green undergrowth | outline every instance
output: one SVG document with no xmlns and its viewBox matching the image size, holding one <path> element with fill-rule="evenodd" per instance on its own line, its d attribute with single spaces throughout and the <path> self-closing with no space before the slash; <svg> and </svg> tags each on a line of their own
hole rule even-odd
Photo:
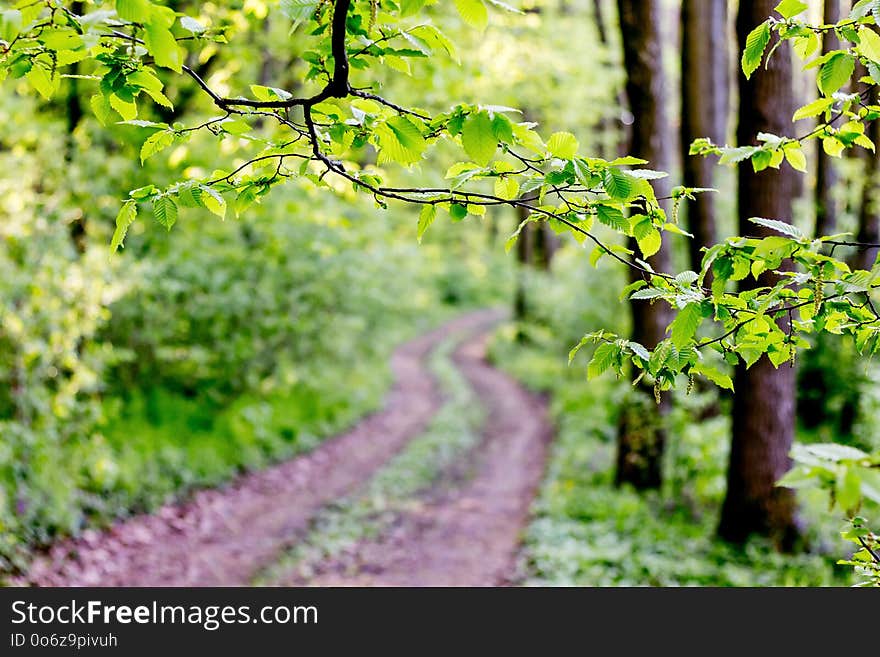
<svg viewBox="0 0 880 657">
<path fill-rule="evenodd" d="M 533 518 L 526 532 L 520 563 L 522 582 L 527 585 L 650 586 L 810 586 L 851 584 L 847 568 L 833 565 L 846 549 L 836 535 L 843 523 L 830 516 L 820 500 L 805 494 L 801 499 L 802 513 L 808 526 L 807 534 L 814 554 L 778 555 L 768 544 L 755 540 L 740 550 L 713 537 L 725 486 L 724 472 L 727 456 L 728 424 L 724 413 L 700 422 L 693 419 L 712 393 L 695 393 L 680 404 L 670 418 L 670 443 L 665 463 L 666 483 L 659 493 L 643 494 L 613 486 L 616 413 L 630 386 L 607 376 L 588 383 L 581 367 L 566 368 L 564 344 L 553 351 L 546 341 L 541 345 L 516 340 L 514 327 L 508 325 L 497 334 L 491 349 L 492 359 L 523 382 L 551 393 L 552 415 L 558 431 L 544 484 L 533 507 Z"/>
<path fill-rule="evenodd" d="M 224 406 L 212 404 L 203 398 L 188 398 L 159 388 L 132 396 L 106 432 L 106 442 L 114 457 L 100 500 L 110 513 L 114 509 L 150 510 L 168 500 L 193 489 L 221 484 L 239 472 L 259 469 L 312 449 L 325 438 L 340 432 L 364 415 L 380 407 L 391 381 L 387 357 L 379 353 L 346 368 L 344 374 L 337 368 L 328 368 L 323 378 L 299 382 L 263 394 L 249 393 Z"/>
<path fill-rule="evenodd" d="M 324 439 L 342 431 L 381 406 L 392 380 L 388 359 L 396 345 L 462 311 L 454 306 L 442 306 L 409 327 L 400 326 L 376 338 L 357 358 L 344 362 L 312 361 L 307 375 L 293 381 L 277 381 L 229 399 L 212 400 L 208 394 L 188 395 L 159 386 L 131 391 L 127 397 L 105 400 L 106 422 L 102 431 L 84 440 L 71 441 L 64 450 L 41 449 L 45 443 L 35 443 L 28 465 L 29 496 L 20 502 L 21 522 L 4 526 L 0 516 L 0 584 L 4 574 L 26 570 L 35 546 L 44 545 L 60 537 L 90 527 L 101 527 L 134 513 L 149 512 L 170 501 L 183 499 L 198 489 L 224 484 L 240 473 L 256 470 L 312 449 Z"/>
<path fill-rule="evenodd" d="M 464 336 L 458 335 L 447 339 L 436 348 L 430 358 L 430 369 L 440 382 L 444 403 L 423 434 L 410 441 L 403 450 L 377 472 L 361 492 L 333 503 L 318 514 L 307 537 L 254 580 L 256 585 L 269 585 L 282 581 L 293 572 L 308 578 L 320 562 L 336 557 L 355 547 L 358 542 L 380 536 L 390 525 L 396 516 L 417 503 L 415 496 L 435 482 L 459 459 L 478 444 L 485 411 L 467 382 L 451 360 L 451 353 Z"/>
</svg>

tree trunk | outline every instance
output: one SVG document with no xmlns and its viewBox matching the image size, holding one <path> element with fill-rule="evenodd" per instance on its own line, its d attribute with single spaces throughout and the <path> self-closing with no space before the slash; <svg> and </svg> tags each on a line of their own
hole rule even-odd
<svg viewBox="0 0 880 657">
<path fill-rule="evenodd" d="M 864 162 L 862 197 L 859 211 L 858 242 L 874 244 L 880 243 L 880 163 L 877 154 L 869 150 L 857 147 Z M 877 258 L 878 248 L 862 248 L 855 252 L 852 258 L 852 268 L 870 270 Z M 868 137 L 876 144 L 880 144 L 880 119 L 871 123 L 868 128 Z M 880 104 L 880 96 L 876 87 L 871 90 L 872 97 L 867 100 L 867 104 Z"/>
<path fill-rule="evenodd" d="M 598 128 L 602 136 L 601 145 L 603 158 L 611 159 L 624 154 L 631 138 L 630 128 L 632 123 L 627 119 L 630 115 L 626 108 L 627 101 L 624 89 L 618 88 L 616 94 L 617 107 L 607 108 L 600 121 Z M 593 0 L 593 18 L 599 41 L 606 59 L 611 48 L 611 44 L 605 22 L 603 7 L 603 0 Z"/>
<path fill-rule="evenodd" d="M 652 168 L 669 171 L 672 166 L 673 150 L 672 133 L 666 112 L 668 86 L 663 67 L 664 51 L 661 30 L 663 0 L 618 0 L 619 21 L 623 37 L 624 62 L 627 73 L 626 91 L 630 108 L 635 120 L 632 128 L 630 149 L 631 155 L 648 160 Z M 647 384 L 639 384 L 636 403 L 628 404 L 622 415 L 619 429 L 616 480 L 618 484 L 630 483 L 639 489 L 658 488 L 661 483 L 661 462 L 665 439 L 662 417 L 670 407 L 667 394 L 660 405 L 644 402 L 653 396 Z M 651 350 L 664 338 L 666 329 L 672 318 L 671 310 L 667 304 L 632 301 L 631 306 L 633 324 L 632 339 Z M 671 270 L 671 253 L 668 243 L 649 261 L 656 271 Z M 659 197 L 669 196 L 669 188 L 667 180 L 660 180 L 655 187 Z M 629 270 L 633 281 L 638 275 L 637 271 Z"/>
<path fill-rule="evenodd" d="M 537 268 L 546 271 L 550 270 L 554 256 L 559 247 L 559 238 L 546 220 L 537 224 L 531 224 L 527 227 L 533 234 L 533 259 L 531 264 Z"/>
<path fill-rule="evenodd" d="M 837 202 L 834 196 L 834 188 L 838 180 L 834 159 L 827 155 L 822 148 L 821 141 L 816 141 L 818 150 L 816 175 L 815 206 L 816 217 L 815 232 L 816 236 L 830 235 L 834 233 L 838 222 L 838 213 Z M 824 24 L 830 24 L 837 23 L 841 18 L 841 0 L 824 0 Z M 836 32 L 832 30 L 824 33 L 823 40 L 823 54 L 839 49 L 841 44 Z"/>
<path fill-rule="evenodd" d="M 607 32 L 605 26 L 602 8 L 602 0 L 593 0 L 593 14 L 599 40 L 602 45 L 607 47 L 609 42 Z"/>
<path fill-rule="evenodd" d="M 750 370 L 741 364 L 736 368 L 732 441 L 725 498 L 719 528 L 719 536 L 736 543 L 743 543 L 753 533 L 770 536 L 780 549 L 791 550 L 798 536 L 795 496 L 791 489 L 776 487 L 776 482 L 791 467 L 789 452 L 793 441 L 795 421 L 795 369 L 785 364 L 776 369 L 764 355 Z M 762 131 L 784 135 L 789 128 L 793 109 L 791 53 L 787 44 L 776 51 L 766 69 L 759 69 L 749 82 L 741 73 L 739 79 L 739 111 L 738 144 L 756 144 L 755 136 Z M 739 169 L 738 201 L 741 233 L 762 236 L 773 232 L 748 222 L 749 217 L 765 217 L 791 222 L 795 172 L 789 167 L 756 173 L 747 161 Z M 751 30 L 769 16 L 777 4 L 776 0 L 741 0 L 737 20 L 737 33 L 741 47 Z M 771 286 L 779 279 L 774 273 L 764 273 L 756 282 L 748 278 L 742 287 Z"/>
<path fill-rule="evenodd" d="M 715 163 L 708 158 L 689 156 L 689 146 L 698 137 L 709 137 L 716 143 L 726 142 L 730 98 L 729 87 L 729 54 L 727 49 L 717 45 L 724 42 L 728 26 L 728 0 L 684 0 L 682 6 L 682 119 L 681 127 L 683 180 L 685 187 L 713 188 Z M 696 200 L 687 203 L 688 227 L 694 238 L 690 242 L 690 265 L 692 270 L 699 272 L 703 254 L 701 249 L 713 245 L 716 241 L 715 194 L 698 194 Z"/>
<path fill-rule="evenodd" d="M 517 276 L 517 286 L 514 299 L 514 318 L 518 321 L 524 320 L 528 315 L 528 304 L 526 288 L 526 269 L 531 263 L 533 259 L 533 237 L 532 224 L 527 224 L 520 233 L 516 243 L 516 250 L 518 267 Z M 517 206 L 516 210 L 518 222 L 525 221 L 529 214 L 529 209 Z M 518 339 L 524 339 L 524 333 L 518 332 Z"/>
<path fill-rule="evenodd" d="M 79 81 L 76 77 L 79 73 L 79 62 L 74 62 L 70 67 L 68 80 L 69 84 L 69 89 L 66 101 L 66 116 L 67 122 L 66 129 L 65 160 L 69 165 L 75 158 L 77 147 L 76 143 L 75 132 L 83 117 L 83 110 L 79 94 Z M 71 240 L 78 254 L 83 255 L 86 249 L 86 219 L 84 213 L 85 209 L 81 207 L 79 215 L 71 221 L 68 229 Z M 84 11 L 83 2 L 73 2 L 71 6 L 71 12 L 76 15 L 82 15 Z"/>
</svg>

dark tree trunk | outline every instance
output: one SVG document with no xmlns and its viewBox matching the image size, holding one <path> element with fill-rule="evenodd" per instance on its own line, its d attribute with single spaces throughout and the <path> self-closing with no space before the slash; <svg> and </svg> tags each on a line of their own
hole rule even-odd
<svg viewBox="0 0 880 657">
<path fill-rule="evenodd" d="M 527 318 L 529 314 L 529 305 L 525 282 L 528 267 L 549 271 L 554 256 L 558 248 L 559 239 L 547 222 L 525 224 L 521 231 L 516 245 L 519 274 L 514 300 L 514 317 L 519 320 Z M 528 209 L 523 207 L 516 207 L 518 222 L 525 221 L 529 215 Z"/>
<path fill-rule="evenodd" d="M 859 211 L 858 241 L 863 243 L 876 244 L 880 243 L 880 160 L 880 156 L 869 150 L 856 147 L 860 151 L 860 155 L 864 161 L 864 183 Z M 870 270 L 878 256 L 878 248 L 863 248 L 855 252 L 852 258 L 853 268 Z M 868 137 L 876 144 L 880 144 L 880 120 L 872 122 L 868 128 Z M 871 90 L 872 97 L 867 100 L 868 104 L 879 104 L 880 96 L 876 87 Z"/>
<path fill-rule="evenodd" d="M 611 159 L 624 154 L 631 138 L 629 122 L 624 121 L 624 116 L 628 116 L 626 95 L 624 89 L 618 89 L 616 95 L 616 107 L 608 108 L 603 115 L 598 128 L 602 137 L 601 144 L 603 157 Z M 599 42 L 605 54 L 610 51 L 611 45 L 605 21 L 603 6 L 603 0 L 593 0 L 593 18 Z"/>
<path fill-rule="evenodd" d="M 517 286 L 514 299 L 514 319 L 523 321 L 528 315 L 528 304 L 525 278 L 527 274 L 526 270 L 533 260 L 533 249 L 534 251 L 532 224 L 527 224 L 520 233 L 516 245 L 516 250 L 518 266 L 517 279 Z M 525 221 L 529 215 L 527 208 L 516 207 L 518 222 Z M 518 333 L 519 338 L 525 337 L 522 333 Z"/>
<path fill-rule="evenodd" d="M 838 212 L 837 203 L 834 197 L 834 190 L 838 177 L 833 159 L 822 150 L 821 141 L 817 140 L 818 155 L 817 160 L 815 199 L 816 214 L 815 236 L 830 235 L 835 232 L 838 221 Z M 824 24 L 830 24 L 837 23 L 841 18 L 841 0 L 824 0 Z M 823 53 L 839 49 L 841 44 L 836 32 L 832 30 L 823 35 Z"/>
<path fill-rule="evenodd" d="M 531 224 L 527 227 L 533 234 L 533 259 L 531 264 L 537 268 L 546 271 L 550 270 L 554 256 L 559 247 L 559 239 L 547 221 L 536 224 Z"/>
<path fill-rule="evenodd" d="M 719 528 L 719 536 L 736 543 L 743 543 L 753 533 L 770 536 L 780 549 L 792 549 L 798 536 L 794 491 L 778 487 L 775 482 L 791 467 L 789 452 L 793 441 L 795 421 L 795 369 L 785 364 L 776 369 L 764 355 L 751 369 L 741 364 L 736 368 L 733 413 L 733 431 L 726 493 Z M 790 125 L 793 108 L 791 54 L 788 46 L 784 45 L 776 51 L 767 68 L 758 70 L 749 82 L 740 74 L 738 144 L 753 144 L 758 131 L 785 134 Z M 755 173 L 748 162 L 739 167 L 738 200 L 741 232 L 761 236 L 772 232 L 747 222 L 749 217 L 760 216 L 791 222 L 795 172 L 789 167 Z M 737 33 L 741 46 L 750 31 L 769 16 L 778 2 L 774 0 L 741 0 L 737 20 Z M 772 286 L 779 278 L 773 273 L 760 276 L 757 282 L 747 278 L 742 287 Z"/>
<path fill-rule="evenodd" d="M 608 36 L 604 20 L 604 13 L 602 9 L 602 0 L 593 0 L 593 14 L 599 40 L 603 46 L 607 46 L 609 42 Z"/>
<path fill-rule="evenodd" d="M 662 0 L 618 0 L 619 21 L 623 37 L 624 62 L 627 73 L 626 91 L 630 108 L 635 119 L 632 129 L 630 151 L 632 155 L 648 160 L 654 169 L 671 170 L 674 146 L 666 109 L 668 85 L 663 69 Z M 637 386 L 637 399 L 624 410 L 619 426 L 616 480 L 618 484 L 629 483 L 640 489 L 657 488 L 661 483 L 661 464 L 665 438 L 662 418 L 669 406 L 666 394 L 660 405 L 643 403 L 654 396 L 645 384 Z M 673 316 L 667 304 L 633 301 L 631 307 L 633 324 L 632 339 L 652 350 L 664 337 L 666 329 Z M 656 271 L 671 270 L 671 253 L 668 245 L 664 244 L 663 248 L 649 260 Z M 656 187 L 659 197 L 668 196 L 669 186 L 664 179 Z M 631 269 L 630 274 L 634 279 L 639 274 Z"/>
<path fill-rule="evenodd" d="M 75 62 L 70 66 L 69 89 L 66 104 L 67 132 L 65 148 L 65 159 L 67 163 L 71 163 L 75 157 L 77 147 L 76 145 L 75 132 L 83 117 L 83 111 L 79 91 L 79 81 L 76 76 L 79 72 L 79 65 Z M 79 254 L 83 254 L 86 249 L 86 219 L 84 213 L 85 209 L 80 207 L 80 213 L 69 225 L 69 234 L 74 247 Z M 82 15 L 84 10 L 83 2 L 73 2 L 71 6 L 71 12 L 76 15 Z"/>
<path fill-rule="evenodd" d="M 689 146 L 698 137 L 709 137 L 716 143 L 726 142 L 730 98 L 729 89 L 729 54 L 727 49 L 718 45 L 725 43 L 728 26 L 728 0 L 684 0 L 682 6 L 682 119 L 681 123 L 683 178 L 684 186 L 713 188 L 715 164 L 710 158 L 689 156 Z M 690 243 L 690 267 L 699 272 L 702 259 L 702 248 L 713 245 L 716 241 L 715 194 L 699 194 L 687 207 L 688 227 L 694 238 Z"/>
</svg>

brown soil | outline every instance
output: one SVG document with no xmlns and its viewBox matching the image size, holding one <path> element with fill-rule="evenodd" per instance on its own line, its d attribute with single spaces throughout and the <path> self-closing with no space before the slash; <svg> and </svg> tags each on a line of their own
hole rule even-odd
<svg viewBox="0 0 880 657">
<path fill-rule="evenodd" d="M 514 572 L 514 564 L 521 531 L 528 519 L 529 506 L 543 474 L 551 432 L 543 400 L 527 391 L 509 377 L 488 365 L 485 360 L 485 334 L 465 342 L 455 353 L 454 361 L 489 410 L 481 444 L 406 511 L 398 516 L 390 529 L 377 539 L 362 542 L 349 552 L 318 565 L 309 578 L 293 572 L 283 583 L 293 585 L 338 586 L 492 586 L 508 583 Z M 449 489 L 450 480 L 458 484 Z"/>
<path fill-rule="evenodd" d="M 247 585 L 255 574 L 306 531 L 310 520 L 321 507 L 358 489 L 409 440 L 420 434 L 442 403 L 438 385 L 428 370 L 426 360 L 431 351 L 451 333 L 485 331 L 501 317 L 496 311 L 479 311 L 457 319 L 399 348 L 391 359 L 395 382 L 384 409 L 364 419 L 348 432 L 327 441 L 313 451 L 269 469 L 245 475 L 226 487 L 198 492 L 189 502 L 165 506 L 153 514 L 134 517 L 102 532 L 88 530 L 82 536 L 60 542 L 35 561 L 27 574 L 13 584 L 49 586 L 200 586 Z M 506 381 L 507 392 L 492 395 L 516 393 L 513 383 Z M 507 515 L 508 501 L 500 500 Z M 482 388 L 494 385 L 487 379 Z M 533 424 L 534 419 L 520 418 Z"/>
</svg>

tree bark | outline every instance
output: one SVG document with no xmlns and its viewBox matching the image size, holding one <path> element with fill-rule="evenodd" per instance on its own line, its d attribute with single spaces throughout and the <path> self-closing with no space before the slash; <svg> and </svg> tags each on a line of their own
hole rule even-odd
<svg viewBox="0 0 880 657">
<path fill-rule="evenodd" d="M 531 263 L 533 259 L 533 239 L 532 224 L 527 224 L 520 233 L 516 243 L 516 250 L 518 266 L 517 277 L 517 286 L 514 298 L 514 318 L 518 321 L 524 320 L 529 314 L 526 286 L 526 269 Z M 527 208 L 518 207 L 516 209 L 518 222 L 526 221 L 529 213 Z M 524 333 L 518 332 L 518 339 L 524 339 Z"/>
<path fill-rule="evenodd" d="M 611 159 L 624 154 L 631 138 L 630 127 L 630 122 L 624 119 L 628 115 L 625 89 L 619 88 L 616 91 L 616 99 L 617 107 L 607 108 L 600 121 L 598 128 L 602 136 L 601 145 L 603 158 Z M 599 42 L 606 58 L 611 46 L 603 9 L 603 0 L 593 0 L 593 18 Z M 610 62 L 603 61 L 606 65 Z"/>
<path fill-rule="evenodd" d="M 602 5 L 602 0 L 593 0 L 593 15 L 600 43 L 604 46 L 607 46 L 609 42 L 603 16 Z"/>
<path fill-rule="evenodd" d="M 619 21 L 623 37 L 624 64 L 627 73 L 626 92 L 630 108 L 635 120 L 632 128 L 630 148 L 631 155 L 648 160 L 653 168 L 669 171 L 673 163 L 673 134 L 666 112 L 668 85 L 663 67 L 664 51 L 661 23 L 663 6 L 662 0 L 618 0 Z M 622 415 L 619 429 L 616 480 L 618 484 L 631 484 L 639 489 L 658 488 L 662 482 L 661 463 L 666 438 L 662 418 L 669 408 L 668 395 L 664 395 L 661 404 L 643 403 L 654 396 L 646 383 L 637 386 L 637 401 L 626 406 Z M 632 301 L 631 308 L 633 324 L 632 339 L 651 350 L 664 338 L 666 329 L 672 318 L 671 310 L 667 304 Z M 671 267 L 670 245 L 664 243 L 663 248 L 648 261 L 656 271 L 668 271 Z M 659 197 L 669 196 L 669 183 L 661 179 L 655 187 Z M 639 275 L 632 269 L 630 273 L 633 280 Z"/>
<path fill-rule="evenodd" d="M 820 141 L 816 140 L 818 150 L 815 195 L 815 211 L 816 215 L 815 236 L 831 235 L 835 232 L 838 221 L 838 211 L 837 202 L 834 196 L 834 188 L 838 180 L 838 175 L 833 159 L 824 152 Z M 841 18 L 841 0 L 824 0 L 824 14 L 823 23 L 828 24 L 837 23 Z M 835 31 L 824 32 L 823 41 L 823 54 L 840 48 L 840 41 Z"/>
<path fill-rule="evenodd" d="M 860 150 L 860 155 L 864 162 L 863 177 L 863 184 L 859 214 L 858 237 L 858 242 L 874 244 L 880 243 L 880 160 L 878 154 L 866 149 L 856 148 Z M 861 248 L 852 255 L 852 268 L 870 270 L 878 257 L 878 248 Z M 880 120 L 872 122 L 868 128 L 868 137 L 876 144 L 880 144 Z M 867 99 L 867 104 L 880 104 L 880 94 L 875 86 L 871 93 L 871 98 Z"/>
<path fill-rule="evenodd" d="M 65 104 L 66 116 L 66 128 L 65 161 L 69 164 L 74 160 L 77 148 L 75 132 L 83 117 L 83 110 L 79 92 L 79 81 L 76 77 L 79 73 L 79 65 L 77 61 L 70 66 L 69 89 Z M 68 229 L 71 241 L 77 253 L 81 255 L 85 253 L 87 228 L 84 208 L 80 208 L 80 214 L 71 221 Z M 83 2 L 73 2 L 71 6 L 72 13 L 76 15 L 82 15 L 84 10 Z"/>
<path fill-rule="evenodd" d="M 728 0 L 684 0 L 682 6 L 682 106 L 681 139 L 684 186 L 690 187 L 713 188 L 715 164 L 710 158 L 689 156 L 689 145 L 697 138 L 708 137 L 716 143 L 726 142 L 730 98 L 729 54 L 727 49 L 718 45 L 725 43 L 728 25 Z M 688 202 L 687 209 L 688 228 L 695 237 L 689 242 L 691 270 L 699 271 L 703 254 L 701 250 L 717 242 L 715 196 L 711 194 L 698 194 L 695 201 Z"/>
<path fill-rule="evenodd" d="M 792 550 L 799 535 L 796 518 L 796 501 L 792 490 L 775 486 L 776 482 L 791 467 L 789 452 L 793 441 L 795 422 L 795 369 L 785 364 L 776 369 L 764 355 L 748 370 L 742 363 L 736 368 L 733 413 L 733 432 L 725 498 L 719 528 L 720 537 L 736 543 L 744 543 L 751 534 L 767 535 L 783 550 Z M 789 127 L 793 109 L 791 52 L 786 44 L 775 52 L 766 69 L 758 70 L 749 82 L 741 73 L 739 79 L 739 123 L 737 135 L 739 144 L 754 144 L 759 131 L 784 134 Z M 773 232 L 748 222 L 748 217 L 761 216 L 791 222 L 796 173 L 789 167 L 755 173 L 747 161 L 739 169 L 738 199 L 741 233 L 760 236 L 769 235 Z M 769 16 L 777 3 L 773 0 L 741 0 L 737 20 L 737 33 L 741 47 L 751 30 Z M 775 285 L 777 274 L 765 273 L 756 281 L 747 278 L 741 287 L 750 288 Z"/>
</svg>

